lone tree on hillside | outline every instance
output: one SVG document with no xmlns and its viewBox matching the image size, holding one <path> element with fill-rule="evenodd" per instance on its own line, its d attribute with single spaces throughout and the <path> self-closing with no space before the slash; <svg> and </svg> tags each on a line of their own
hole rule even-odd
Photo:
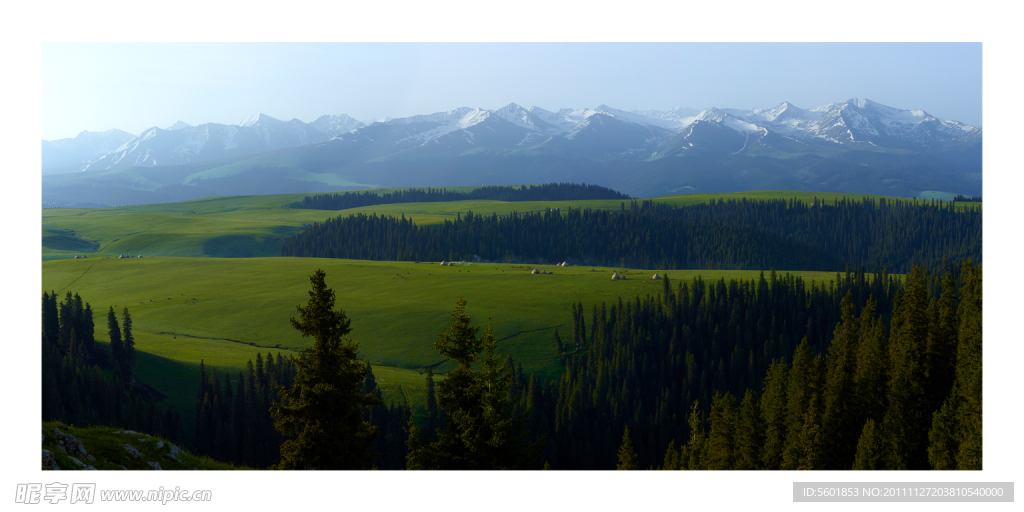
<svg viewBox="0 0 1024 512">
<path fill-rule="evenodd" d="M 407 469 L 442 469 L 465 470 L 496 469 L 534 469 L 538 467 L 537 460 L 543 441 L 529 442 L 524 424 L 531 411 L 516 412 L 519 393 L 513 389 L 512 376 L 502 357 L 495 355 L 496 342 L 489 323 L 483 337 L 477 338 L 478 327 L 470 327 L 470 316 L 465 313 L 466 300 L 461 297 L 451 315 L 453 322 L 446 332 L 442 331 L 435 346 L 439 353 L 455 361 L 458 365 L 456 369 L 449 371 L 444 379 L 436 384 L 436 403 L 447 415 L 445 424 L 437 432 L 437 439 L 423 446 L 419 444 L 419 429 L 411 423 L 408 445 Z M 474 362 L 479 364 L 479 371 L 472 368 Z"/>
<path fill-rule="evenodd" d="M 293 359 L 298 370 L 291 389 L 279 386 L 278 392 L 283 400 L 271 408 L 275 428 L 286 436 L 296 436 L 281 445 L 281 460 L 276 469 L 364 469 L 368 463 L 369 451 L 378 429 L 364 419 L 364 407 L 380 405 L 380 400 L 372 394 L 362 394 L 362 385 L 366 375 L 366 366 L 357 359 L 358 344 L 345 336 L 350 332 L 350 321 L 341 309 L 334 310 L 335 294 L 325 283 L 325 272 L 318 268 L 310 278 L 312 285 L 307 305 L 297 307 L 301 320 L 291 319 L 291 325 L 306 337 L 314 337 L 314 346 Z"/>
</svg>

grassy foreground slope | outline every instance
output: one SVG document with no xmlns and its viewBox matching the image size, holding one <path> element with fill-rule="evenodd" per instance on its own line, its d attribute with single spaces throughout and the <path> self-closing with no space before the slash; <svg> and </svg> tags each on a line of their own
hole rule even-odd
<svg viewBox="0 0 1024 512">
<path fill-rule="evenodd" d="M 52 463 L 62 470 L 82 470 L 87 468 L 101 470 L 237 470 L 250 468 L 217 461 L 208 457 L 194 455 L 157 436 L 106 426 L 75 427 L 58 422 L 42 422 L 42 449 L 50 452 Z M 54 469 L 46 467 L 47 457 L 43 454 L 44 469 Z"/>
<path fill-rule="evenodd" d="M 442 362 L 434 347 L 439 331 L 450 323 L 449 313 L 461 295 L 469 301 L 467 309 L 477 326 L 485 326 L 490 314 L 500 351 L 511 355 L 528 372 L 551 378 L 559 371 L 554 356 L 553 330 L 558 327 L 563 338 L 571 337 L 571 303 L 582 302 L 588 314 L 593 305 L 658 292 L 662 283 L 649 280 L 654 271 L 629 271 L 630 280 L 611 282 L 612 268 L 539 266 L 553 275 L 530 275 L 531 267 L 503 264 L 465 264 L 442 268 L 436 263 L 388 262 L 302 258 L 159 258 L 126 259 L 96 258 L 42 262 L 42 290 L 78 293 L 94 307 L 97 341 L 106 342 L 106 313 L 112 305 L 117 313 L 127 306 L 132 316 L 136 348 L 143 353 L 137 365 L 140 376 L 177 405 L 187 423 L 197 393 L 199 361 L 236 373 L 258 352 L 291 353 L 312 344 L 291 327 L 288 319 L 296 314 L 295 306 L 308 300 L 309 274 L 322 267 L 341 307 L 352 321 L 352 338 L 360 343 L 360 356 L 371 362 L 388 401 L 408 398 L 414 406 L 422 403 L 423 383 L 420 368 Z M 706 280 L 758 277 L 756 271 L 667 271 L 673 280 L 690 279 L 699 274 Z M 824 282 L 835 278 L 834 272 L 795 272 L 808 281 Z"/>
<path fill-rule="evenodd" d="M 340 215 L 360 213 L 405 216 L 420 224 L 437 223 L 470 210 L 481 214 L 538 211 L 553 208 L 569 208 L 620 209 L 623 201 L 611 200 L 532 202 L 509 202 L 477 200 L 430 203 L 411 203 L 380 205 L 337 211 L 289 209 L 282 206 L 302 199 L 307 194 L 283 194 L 279 195 L 222 197 L 172 203 L 96 209 L 45 209 L 42 214 L 42 260 L 72 258 L 76 255 L 111 256 L 126 254 L 150 256 L 221 257 L 267 257 L 279 255 L 282 240 L 307 225 Z M 727 194 L 697 194 L 660 197 L 653 201 L 679 205 L 705 203 L 711 200 L 746 198 L 759 199 L 794 198 L 809 202 L 817 198 L 830 202 L 839 199 L 880 198 L 855 194 L 782 191 L 758 191 Z M 958 203 L 959 208 L 980 207 L 980 203 Z M 380 193 L 397 189 L 376 189 Z"/>
</svg>

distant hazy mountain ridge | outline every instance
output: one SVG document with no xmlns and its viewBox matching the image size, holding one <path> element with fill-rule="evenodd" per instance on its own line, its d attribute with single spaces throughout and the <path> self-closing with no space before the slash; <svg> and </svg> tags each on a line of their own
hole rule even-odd
<svg viewBox="0 0 1024 512">
<path fill-rule="evenodd" d="M 135 137 L 131 134 L 117 129 L 112 129 L 104 132 L 95 132 L 83 131 L 73 138 L 50 141 L 42 140 L 42 170 L 75 167 L 75 171 L 81 166 L 101 157 Z"/>
<path fill-rule="evenodd" d="M 502 131 L 502 137 L 486 137 L 486 146 L 512 150 L 528 145 L 542 144 L 554 136 L 577 142 L 580 150 L 593 156 L 647 156 L 700 121 L 719 124 L 743 136 L 773 133 L 803 141 L 839 144 L 863 143 L 889 147 L 929 147 L 980 140 L 981 129 L 957 121 L 937 119 L 923 110 L 901 110 L 860 98 L 805 110 L 786 102 L 770 109 L 743 110 L 710 108 L 700 111 L 682 108 L 665 111 L 622 111 L 603 104 L 593 109 L 562 109 L 554 113 L 538 107 L 525 108 L 513 103 L 493 111 L 465 107 L 445 112 L 401 118 L 367 125 L 346 115 L 325 115 L 308 124 L 296 119 L 284 122 L 263 114 L 252 116 L 234 125 L 210 123 L 192 127 L 180 121 L 165 129 L 153 127 L 132 140 L 123 140 L 129 135 L 118 130 L 99 133 L 84 132 L 74 139 L 44 141 L 44 168 L 56 167 L 85 154 L 81 170 L 180 164 L 226 157 L 247 155 L 320 142 L 333 138 L 365 144 L 382 144 L 396 152 L 433 141 L 448 147 L 476 144 L 480 130 Z M 452 137 L 465 143 L 451 144 L 442 138 L 459 131 Z M 385 141 L 379 142 L 370 135 L 385 135 Z M 390 151 L 373 150 L 369 152 L 380 156 Z M 722 134 L 722 138 L 735 139 L 734 135 Z M 121 141 L 113 147 L 106 141 Z"/>
<path fill-rule="evenodd" d="M 595 108 L 548 110 L 511 104 L 495 110 L 464 107 L 447 111 L 365 124 L 347 115 L 325 115 L 308 124 L 297 119 L 282 121 L 259 113 L 231 126 L 211 122 L 193 127 L 179 121 L 166 129 L 154 127 L 127 141 L 119 131 L 105 132 L 108 146 L 83 142 L 98 138 L 85 132 L 77 138 L 43 142 L 43 170 L 78 159 L 78 170 L 87 171 L 188 165 L 187 180 L 160 176 L 161 185 L 147 184 L 147 193 L 167 185 L 191 187 L 221 184 L 216 192 L 235 193 L 226 183 L 240 179 L 245 193 L 270 193 L 285 188 L 312 192 L 380 186 L 432 186 L 587 181 L 639 196 L 670 192 L 788 188 L 807 190 L 857 191 L 906 196 L 930 189 L 972 195 L 980 194 L 982 129 L 952 120 L 941 120 L 920 109 L 905 110 L 858 98 L 807 109 L 783 102 L 773 108 L 748 110 L 724 108 L 623 111 L 603 104 Z M 55 158 L 57 148 L 85 148 Z M 69 177 L 55 186 L 73 186 Z"/>
</svg>

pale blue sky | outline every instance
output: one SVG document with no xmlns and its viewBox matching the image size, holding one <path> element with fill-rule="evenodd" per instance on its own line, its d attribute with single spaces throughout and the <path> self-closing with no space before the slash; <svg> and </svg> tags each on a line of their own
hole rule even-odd
<svg viewBox="0 0 1024 512">
<path fill-rule="evenodd" d="M 179 119 L 193 125 L 209 122 L 231 124 L 258 112 L 285 120 L 297 118 L 308 123 L 323 114 L 346 114 L 361 120 L 432 113 L 462 107 L 499 108 L 511 102 L 548 109 L 595 107 L 603 103 L 622 110 L 685 107 L 769 108 L 785 100 L 805 109 L 861 96 L 896 108 L 921 108 L 938 117 L 982 125 L 982 44 L 978 43 L 302 43 L 46 43 L 42 49 L 42 139 L 73 137 L 82 130 L 98 131 L 117 128 L 136 134 L 152 126 L 166 127 Z"/>
</svg>

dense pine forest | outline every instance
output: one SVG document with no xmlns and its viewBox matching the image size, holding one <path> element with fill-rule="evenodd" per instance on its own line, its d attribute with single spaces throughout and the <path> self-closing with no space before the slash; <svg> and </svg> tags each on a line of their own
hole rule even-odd
<svg viewBox="0 0 1024 512">
<path fill-rule="evenodd" d="M 326 257 L 380 260 L 437 261 L 481 261 L 540 264 L 567 261 L 571 264 L 641 268 L 838 270 L 848 263 L 906 273 L 913 263 L 931 267 L 941 264 L 944 258 L 981 260 L 982 212 L 976 209 L 957 211 L 952 202 L 871 200 L 804 203 L 798 200 L 749 200 L 743 199 L 677 207 L 648 201 L 624 203 L 619 211 L 576 209 L 499 216 L 468 213 L 438 226 L 416 226 L 410 219 L 363 214 L 337 217 L 311 226 L 284 241 L 281 251 L 282 256 Z"/>
<path fill-rule="evenodd" d="M 194 436 L 187 440 L 178 413 L 161 408 L 159 398 L 133 376 L 134 353 L 130 314 L 108 312 L 109 353 L 96 348 L 90 305 L 69 293 L 58 306 L 56 294 L 43 294 L 43 418 L 74 424 L 109 424 L 161 434 L 207 456 L 259 468 L 304 469 L 765 469 L 981 469 L 981 268 L 969 259 L 928 269 L 914 264 L 904 281 L 883 271 L 850 270 L 823 284 L 773 272 L 753 280 L 675 282 L 665 275 L 658 293 L 591 306 L 570 305 L 572 332 L 554 332 L 550 353 L 565 367 L 560 379 L 544 383 L 498 353 L 490 327 L 479 337 L 460 301 L 436 346 L 440 354 L 459 363 L 437 386 L 430 371 L 426 375 L 426 409 L 414 416 L 407 403 L 384 405 L 370 365 L 358 360 L 357 345 L 340 337 L 348 332 L 348 318 L 334 307 L 334 292 L 324 287 L 322 271 L 312 276 L 319 303 L 299 308 L 304 320 L 293 324 L 318 340 L 297 358 L 261 354 L 233 379 L 201 364 Z"/>
<path fill-rule="evenodd" d="M 258 352 L 255 363 L 250 360 L 244 373 L 240 371 L 233 379 L 201 364 L 199 389 L 196 407 L 194 442 L 188 444 L 194 453 L 210 456 L 218 460 L 256 468 L 269 468 L 280 462 L 280 446 L 288 438 L 275 429 L 270 410 L 273 405 L 283 403 L 278 393 L 279 385 L 288 388 L 293 386 L 297 369 L 292 359 L 283 357 L 279 353 L 275 356 L 268 352 L 265 357 Z M 378 428 L 379 435 L 375 438 L 370 450 L 370 462 L 362 469 L 404 469 L 406 452 L 406 427 L 412 412 L 407 404 L 389 404 L 365 409 L 364 416 L 367 421 Z M 381 400 L 381 393 L 368 363 L 362 389 L 362 394 L 372 394 Z"/>
<path fill-rule="evenodd" d="M 981 469 L 981 268 L 967 261 L 962 266 L 929 272 L 916 265 L 904 283 L 882 275 L 847 274 L 826 287 L 809 286 L 792 277 L 740 282 L 672 286 L 666 279 L 662 294 L 595 307 L 589 318 L 579 305 L 573 307 L 573 337 L 555 335 L 556 350 L 565 363 L 565 374 L 549 386 L 531 379 L 524 390 L 532 410 L 530 429 L 549 438 L 543 457 L 559 469 L 611 469 L 622 465 L 624 445 L 632 464 L 640 468 L 701 469 Z"/>
<path fill-rule="evenodd" d="M 59 304 L 57 294 L 44 292 L 42 299 L 42 420 L 47 421 L 57 420 L 69 424 L 115 426 L 158 434 L 173 442 L 182 443 L 186 437 L 179 413 L 160 405 L 160 395 L 134 377 L 135 355 L 131 317 L 126 307 L 123 311 L 120 325 L 112 307 L 108 310 L 108 335 L 111 342 L 109 351 L 102 350 L 95 342 L 95 329 L 91 305 L 69 291 Z"/>
<path fill-rule="evenodd" d="M 380 194 L 369 192 L 349 192 L 306 196 L 303 201 L 290 204 L 289 208 L 329 210 L 340 210 L 372 205 L 419 202 L 440 202 L 470 200 L 529 201 L 598 200 L 602 199 L 623 200 L 631 200 L 629 196 L 607 188 L 595 185 L 568 183 L 553 183 L 541 185 L 528 185 L 520 187 L 506 186 L 484 186 L 468 192 L 460 192 L 429 188 L 425 189 L 415 188 Z"/>
</svg>

